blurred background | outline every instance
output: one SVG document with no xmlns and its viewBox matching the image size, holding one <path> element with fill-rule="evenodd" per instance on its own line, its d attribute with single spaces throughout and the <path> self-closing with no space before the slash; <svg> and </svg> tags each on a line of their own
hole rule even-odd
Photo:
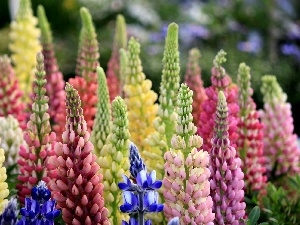
<svg viewBox="0 0 300 225">
<path fill-rule="evenodd" d="M 32 5 L 35 15 L 38 4 L 43 4 L 53 32 L 56 54 L 60 68 L 66 80 L 74 76 L 79 32 L 81 25 L 79 11 L 80 6 L 86 6 L 91 12 L 97 32 L 100 45 L 100 64 L 105 70 L 111 54 L 116 15 L 123 14 L 126 20 L 128 35 L 137 37 L 141 45 L 141 57 L 145 74 L 153 83 L 153 89 L 158 93 L 161 76 L 164 41 L 168 24 L 175 21 L 179 26 L 179 36 L 181 68 L 181 76 L 185 75 L 185 67 L 189 50 L 194 47 L 198 47 L 202 55 L 200 62 L 205 87 L 210 85 L 210 74 L 213 58 L 220 49 L 224 49 L 228 53 L 225 68 L 235 82 L 239 63 L 244 62 L 251 67 L 252 81 L 252 86 L 254 90 L 254 98 L 259 108 L 262 108 L 262 97 L 260 92 L 261 80 L 261 75 L 270 74 L 276 75 L 283 89 L 288 95 L 288 101 L 292 104 L 292 108 L 296 133 L 300 136 L 300 0 L 294 0 L 171 0 L 159 1 L 133 0 L 32 0 Z M 8 47 L 8 36 L 11 17 L 9 9 L 9 0 L 0 0 L 0 54 L 10 54 Z"/>
</svg>

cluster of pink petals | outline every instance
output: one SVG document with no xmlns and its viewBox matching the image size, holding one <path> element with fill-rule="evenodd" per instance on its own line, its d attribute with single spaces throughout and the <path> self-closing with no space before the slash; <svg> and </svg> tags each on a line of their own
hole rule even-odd
<svg viewBox="0 0 300 225">
<path fill-rule="evenodd" d="M 208 180 L 210 176 L 210 172 L 207 167 L 209 163 L 209 156 L 207 152 L 199 151 L 195 148 L 194 148 L 185 160 L 181 152 L 176 153 L 176 152 L 172 150 L 165 153 L 164 157 L 166 161 L 165 166 L 165 176 L 163 180 L 164 189 L 163 191 L 163 195 L 165 199 L 164 209 L 164 213 L 168 221 L 174 217 L 179 217 L 182 224 L 200 224 L 213 225 L 214 214 L 212 212 L 213 201 L 209 195 L 210 193 L 210 184 Z M 185 170 L 184 164 L 188 167 L 189 177 L 187 180 L 187 175 Z"/>
<path fill-rule="evenodd" d="M 23 205 L 26 197 L 31 195 L 31 189 L 38 184 L 41 179 L 47 183 L 52 179 L 56 177 L 56 172 L 51 170 L 55 169 L 48 162 L 49 157 L 55 155 L 54 148 L 56 137 L 54 132 L 45 135 L 41 144 L 35 132 L 36 127 L 35 127 L 30 120 L 27 125 L 27 130 L 24 134 L 24 139 L 27 145 L 22 145 L 20 146 L 18 163 L 20 170 L 18 177 L 19 183 L 17 186 L 19 200 Z"/>
<path fill-rule="evenodd" d="M 211 194 L 214 203 L 213 210 L 215 214 L 215 219 L 214 224 L 226 224 L 237 225 L 244 224 L 242 220 L 245 215 L 245 211 L 246 205 L 244 201 L 244 174 L 241 169 L 242 160 L 236 155 L 236 149 L 231 144 L 228 132 L 228 109 L 226 104 L 225 95 L 221 96 L 221 98 L 219 93 L 219 98 L 217 110 L 215 117 L 216 123 L 214 129 L 214 135 L 211 141 L 212 145 L 210 162 L 211 180 L 210 179 Z"/>
<path fill-rule="evenodd" d="M 200 119 L 198 125 L 198 133 L 203 139 L 203 150 L 210 152 L 212 145 L 210 141 L 212 138 L 213 134 L 214 120 L 218 98 L 218 93 L 220 90 L 223 91 L 226 97 L 229 110 L 229 114 L 228 118 L 229 124 L 229 137 L 231 141 L 231 145 L 236 148 L 236 141 L 238 137 L 237 129 L 239 108 L 238 103 L 238 89 L 236 85 L 231 83 L 231 79 L 226 73 L 224 76 L 220 75 L 219 68 L 213 67 L 211 72 L 212 74 L 211 79 L 212 85 L 205 89 L 208 99 L 202 103 L 202 111 L 200 115 Z"/>
<path fill-rule="evenodd" d="M 67 225 L 106 225 L 110 224 L 107 218 L 108 211 L 104 206 L 103 192 L 102 175 L 98 173 L 100 168 L 96 162 L 97 158 L 92 152 L 93 150 L 93 145 L 89 140 L 90 134 L 87 130 L 87 125 L 84 119 L 80 100 L 77 92 L 67 83 L 66 89 L 67 97 L 67 119 L 66 130 L 62 135 L 63 143 L 59 142 L 55 145 L 55 151 L 56 155 L 50 159 L 50 163 L 56 167 L 57 173 L 57 179 L 53 180 L 50 186 L 54 193 L 53 197 L 57 202 L 58 207 L 62 209 L 62 216 Z"/>
<path fill-rule="evenodd" d="M 2 56 L 0 59 L 0 78 L 1 76 L 0 83 L 0 116 L 4 116 L 11 115 L 15 117 L 19 122 L 20 126 L 23 130 L 26 128 L 26 113 L 24 112 L 25 104 L 21 102 L 22 93 L 19 87 L 18 81 L 16 78 L 14 70 L 10 63 L 10 59 L 6 56 Z"/>
<path fill-rule="evenodd" d="M 299 163 L 300 151 L 297 145 L 297 135 L 292 133 L 294 129 L 290 103 L 277 101 L 276 102 L 276 98 L 272 106 L 268 103 L 264 103 L 264 110 L 260 114 L 261 120 L 264 125 L 263 129 L 264 137 L 264 153 L 266 157 L 266 165 L 268 174 L 269 176 L 274 167 L 276 163 L 277 165 L 275 173 L 276 176 L 288 173 L 299 173 Z"/>
<path fill-rule="evenodd" d="M 47 93 L 48 98 L 49 96 L 49 110 L 48 110 L 50 117 L 51 121 L 53 124 L 53 129 L 57 136 L 57 141 L 61 141 L 61 137 L 64 130 L 64 126 L 66 122 L 66 115 L 65 98 L 66 98 L 64 89 L 65 83 L 63 78 L 63 74 L 60 72 L 58 67 L 57 62 L 52 44 L 44 44 L 42 54 L 43 52 L 45 66 L 46 78 L 47 82 L 45 86 Z"/>
<path fill-rule="evenodd" d="M 87 128 L 89 132 L 91 132 L 93 127 L 95 115 L 97 110 L 96 103 L 97 105 L 97 94 L 96 96 L 97 90 L 97 84 L 93 82 L 88 82 L 82 77 L 77 76 L 74 78 L 70 78 L 69 82 L 78 92 L 80 96 L 82 103 L 83 112 L 85 120 L 87 124 Z"/>
<path fill-rule="evenodd" d="M 239 127 L 239 138 L 237 142 L 238 149 L 244 149 L 246 154 L 243 165 L 243 169 L 245 172 L 245 179 L 246 185 L 249 189 L 254 190 L 262 190 L 266 187 L 267 177 L 265 176 L 266 170 L 265 163 L 263 139 L 263 126 L 259 119 L 259 114 L 257 110 L 254 102 L 252 101 L 248 115 L 244 120 L 240 120 L 238 125 Z"/>
<path fill-rule="evenodd" d="M 202 110 L 202 104 L 206 99 L 207 101 L 207 96 L 203 85 L 203 81 L 201 77 L 201 69 L 197 61 L 199 57 L 196 56 L 197 52 L 200 54 L 198 50 L 196 49 L 191 49 L 189 55 L 189 59 L 185 76 L 185 82 L 188 86 L 193 92 L 193 104 L 192 102 L 193 112 L 192 110 L 193 120 L 194 124 L 199 124 L 199 121 Z"/>
</svg>

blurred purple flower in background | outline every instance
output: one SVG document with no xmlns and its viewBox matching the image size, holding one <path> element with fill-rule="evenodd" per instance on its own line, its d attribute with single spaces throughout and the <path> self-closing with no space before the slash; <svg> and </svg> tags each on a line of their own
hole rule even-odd
<svg viewBox="0 0 300 225">
<path fill-rule="evenodd" d="M 187 44 L 191 43 L 192 41 L 199 38 L 200 39 L 208 39 L 210 35 L 210 34 L 209 30 L 205 27 L 204 26 L 190 23 L 184 23 L 179 25 L 180 28 L 179 31 L 180 40 Z"/>
<path fill-rule="evenodd" d="M 251 31 L 253 32 L 250 32 L 246 41 L 240 42 L 237 45 L 237 47 L 240 51 L 245 52 L 251 53 L 253 54 L 257 54 L 261 51 L 262 45 L 262 39 L 261 35 L 257 32 L 255 31 Z"/>
<path fill-rule="evenodd" d="M 281 45 L 281 52 L 286 55 L 294 56 L 298 62 L 299 60 L 300 62 L 300 47 L 295 44 L 285 44 Z"/>
<path fill-rule="evenodd" d="M 287 35 L 288 39 L 293 40 L 300 40 L 300 26 L 299 24 L 291 23 L 290 25 L 289 23 L 288 31 Z"/>
</svg>

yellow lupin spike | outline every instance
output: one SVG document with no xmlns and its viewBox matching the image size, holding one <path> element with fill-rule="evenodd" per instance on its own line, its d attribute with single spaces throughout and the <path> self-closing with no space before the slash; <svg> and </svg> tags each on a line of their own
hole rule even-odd
<svg viewBox="0 0 300 225">
<path fill-rule="evenodd" d="M 159 106 L 155 103 L 157 99 L 157 94 L 151 90 L 152 82 L 146 78 L 142 70 L 141 60 L 139 56 L 140 52 L 140 44 L 133 38 L 131 38 L 128 44 L 127 63 L 127 72 L 126 76 L 124 89 L 125 95 L 125 102 L 128 108 L 129 129 L 131 136 L 131 141 L 135 143 L 140 150 L 141 155 L 147 167 L 150 171 L 155 168 L 155 166 L 159 160 L 163 160 L 160 153 L 159 155 L 153 153 L 152 148 L 144 141 L 148 136 L 155 131 L 153 124 L 153 120 L 155 119 L 157 112 Z M 163 161 L 161 163 L 163 166 Z"/>
<path fill-rule="evenodd" d="M 3 149 L 1 147 L 0 150 L 0 213 L 2 213 L 4 208 L 8 202 L 9 201 L 5 198 L 9 195 L 8 184 L 5 182 L 7 178 L 6 172 L 6 168 L 3 165 L 3 164 L 5 160 L 5 153 Z"/>
<path fill-rule="evenodd" d="M 36 63 L 36 54 L 42 50 L 39 40 L 40 35 L 40 31 L 37 27 L 37 18 L 33 16 L 33 13 L 31 7 L 31 0 L 21 0 L 20 3 L 19 10 L 16 16 L 16 21 L 12 21 L 10 26 L 11 30 L 9 34 L 10 41 L 9 48 L 12 53 L 11 57 L 14 65 L 16 75 L 19 81 L 20 87 L 24 93 L 23 97 L 25 101 L 29 101 L 29 97 L 32 90 L 32 83 L 34 78 L 34 74 Z"/>
</svg>

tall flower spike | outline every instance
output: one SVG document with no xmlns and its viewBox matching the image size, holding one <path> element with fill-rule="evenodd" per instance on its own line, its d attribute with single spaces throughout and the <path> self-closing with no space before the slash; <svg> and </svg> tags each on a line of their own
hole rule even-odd
<svg viewBox="0 0 300 225">
<path fill-rule="evenodd" d="M 5 55 L 0 57 L 0 78 L 1 76 L 0 85 L 0 115 L 5 117 L 9 115 L 13 115 L 19 122 L 23 130 L 26 126 L 25 120 L 27 115 L 24 113 L 25 105 L 21 101 L 22 93 L 19 88 L 19 84 L 9 58 Z"/>
<path fill-rule="evenodd" d="M 145 141 L 146 138 L 155 131 L 153 124 L 157 111 L 158 107 L 155 103 L 157 99 L 157 94 L 151 90 L 152 82 L 146 78 L 142 70 L 141 61 L 139 57 L 140 51 L 140 44 L 133 38 L 131 38 L 128 44 L 128 55 L 127 72 L 126 76 L 124 89 L 125 95 L 125 102 L 128 108 L 129 129 L 131 136 L 131 140 L 136 143 L 140 151 L 142 156 L 145 160 L 145 163 L 150 170 L 154 169 L 158 163 L 163 164 L 163 160 L 160 154 L 160 151 L 153 151 Z"/>
<path fill-rule="evenodd" d="M 31 192 L 31 198 L 26 198 L 25 201 L 25 207 L 24 207 L 20 209 L 20 213 L 22 216 L 20 220 L 18 221 L 16 225 L 39 224 L 55 225 L 54 224 L 54 219 L 60 215 L 60 210 L 56 210 L 56 201 L 51 199 L 51 193 L 48 189 L 45 182 L 44 181 L 40 181 L 37 186 L 32 189 Z"/>
<path fill-rule="evenodd" d="M 36 77 L 34 87 L 34 101 L 32 105 L 32 114 L 30 115 L 30 119 L 27 124 L 27 129 L 24 134 L 24 139 L 27 145 L 21 145 L 19 152 L 19 159 L 18 161 L 20 172 L 18 179 L 20 183 L 17 185 L 19 201 L 23 204 L 25 197 L 29 195 L 31 190 L 40 180 L 44 180 L 46 183 L 56 175 L 49 172 L 52 168 L 51 164 L 48 164 L 48 157 L 54 155 L 55 153 L 53 149 L 56 137 L 55 133 L 51 132 L 51 128 L 49 119 L 50 117 L 47 112 L 48 108 L 48 97 L 44 95 L 46 94 L 45 83 L 46 85 L 44 66 L 44 59 L 42 53 L 38 53 L 36 58 L 37 60 Z"/>
<path fill-rule="evenodd" d="M 213 202 L 210 196 L 210 184 L 209 182 L 210 172 L 208 168 L 209 160 L 208 152 L 202 150 L 198 151 L 197 148 L 200 148 L 202 144 L 202 138 L 195 134 L 197 130 L 193 123 L 192 110 L 193 93 L 187 86 L 186 84 L 182 84 L 179 90 L 177 111 L 178 117 L 176 129 L 176 133 L 171 140 L 172 147 L 169 151 L 165 153 L 164 157 L 166 161 L 165 166 L 165 176 L 163 180 L 164 189 L 163 192 L 165 200 L 164 214 L 168 220 L 174 217 L 179 217 L 181 224 L 206 224 L 211 225 L 214 218 L 212 211 Z"/>
<path fill-rule="evenodd" d="M 178 39 L 178 25 L 172 22 L 168 27 L 163 60 L 163 64 L 162 79 L 160 86 L 160 95 L 159 100 L 160 104 L 158 109 L 157 116 L 154 120 L 153 124 L 156 131 L 149 135 L 145 142 L 151 146 L 151 151 L 147 156 L 145 152 L 146 159 L 153 157 L 157 158 L 157 156 L 162 157 L 165 152 L 168 151 L 169 147 L 171 144 L 171 138 L 175 132 L 175 128 L 177 116 L 175 109 L 180 78 L 179 74 L 180 70 L 179 62 Z M 151 169 L 156 169 L 159 179 L 162 179 L 164 171 L 163 164 L 157 163 L 154 168 L 148 168 Z M 156 153 L 152 155 L 151 152 Z"/>
<path fill-rule="evenodd" d="M 101 67 L 97 67 L 98 81 L 98 96 L 97 111 L 95 121 L 91 135 L 91 142 L 93 143 L 94 147 L 94 152 L 98 158 L 100 155 L 100 153 L 104 145 L 106 144 L 108 135 L 110 134 L 111 128 L 111 108 L 110 103 L 107 83 L 104 71 Z"/>
<path fill-rule="evenodd" d="M 8 184 L 5 182 L 7 178 L 6 172 L 6 168 L 3 165 L 3 164 L 5 160 L 5 153 L 3 149 L 1 147 L 0 149 L 0 213 L 2 213 L 4 209 L 4 208 L 8 202 L 8 201 L 6 198 L 9 194 Z"/>
<path fill-rule="evenodd" d="M 76 77 L 69 80 L 70 84 L 72 84 L 79 94 L 82 101 L 82 106 L 85 120 L 87 123 L 89 133 L 92 129 L 97 108 L 96 109 L 97 99 L 97 74 L 96 70 L 99 65 L 99 60 L 98 62 L 100 56 L 99 51 L 99 47 L 95 30 L 93 23 L 92 18 L 87 8 L 81 7 L 80 11 L 82 23 L 82 27 L 80 32 L 77 61 L 76 68 Z"/>
<path fill-rule="evenodd" d="M 18 211 L 17 199 L 15 198 L 11 198 L 9 202 L 6 205 L 4 209 L 2 214 L 0 216 L 0 225 L 15 225 L 17 223 Z"/>
<path fill-rule="evenodd" d="M 18 121 L 11 115 L 8 115 L 8 117 L 0 117 L 0 137 L 1 141 L 0 144 L 0 148 L 3 148 L 5 152 L 5 159 L 4 166 L 7 168 L 17 163 L 18 151 L 19 153 L 20 146 L 25 144 L 23 137 L 23 132 L 19 125 Z"/>
<path fill-rule="evenodd" d="M 279 85 L 275 76 L 269 75 L 262 76 L 262 84 L 261 91 L 264 96 L 264 110 L 261 111 L 261 120 L 264 126 L 263 128 L 264 136 L 264 153 L 266 157 L 266 162 L 268 174 L 270 176 L 277 176 L 285 174 L 294 174 L 299 172 L 299 162 L 300 150 L 297 144 L 297 135 L 293 133 L 294 128 L 290 102 L 289 104 L 287 101 L 287 96 Z"/>
<path fill-rule="evenodd" d="M 121 224 L 121 222 L 127 218 L 125 215 L 120 212 L 119 208 L 121 201 L 121 196 L 117 187 L 122 178 L 122 175 L 128 170 L 129 166 L 128 155 L 129 143 L 129 139 L 130 135 L 128 129 L 127 109 L 125 103 L 121 97 L 116 97 L 112 104 L 112 115 L 114 119 L 113 122 L 111 132 L 107 138 L 108 139 L 106 143 L 100 152 L 100 156 L 98 161 L 101 168 L 99 173 L 103 174 L 104 192 L 104 196 L 107 207 L 109 211 L 109 220 L 111 224 Z"/>
<path fill-rule="evenodd" d="M 124 78 L 120 72 L 120 55 L 119 51 L 121 48 L 126 49 L 127 41 L 126 21 L 122 15 L 117 15 L 116 22 L 115 34 L 114 39 L 112 54 L 107 66 L 107 81 L 109 89 L 110 101 L 114 100 L 116 96 L 123 96 L 122 91 L 124 83 Z"/>
<path fill-rule="evenodd" d="M 245 175 L 245 186 L 249 188 L 246 189 L 247 192 L 257 190 L 259 191 L 265 189 L 267 179 L 268 178 L 264 175 L 266 171 L 265 164 L 265 160 L 263 152 L 263 138 L 262 125 L 259 119 L 259 115 L 256 109 L 256 105 L 252 98 L 253 91 L 250 85 L 250 69 L 245 63 L 241 63 L 239 67 L 237 81 L 239 89 L 239 94 L 240 120 L 238 125 L 238 129 L 239 137 L 237 141 L 237 149 L 242 160 L 243 164 L 242 168 Z"/>
<path fill-rule="evenodd" d="M 238 101 L 238 89 L 236 85 L 231 83 L 231 78 L 227 75 L 225 70 L 222 66 L 223 63 L 226 62 L 226 53 L 221 49 L 216 56 L 213 62 L 214 66 L 211 71 L 212 75 L 211 78 L 212 85 L 206 89 L 206 93 L 208 97 L 207 100 L 202 103 L 202 109 L 198 126 L 198 133 L 203 139 L 203 150 L 210 152 L 212 145 L 210 141 L 213 136 L 214 118 L 216 111 L 218 95 L 218 91 L 223 91 L 224 95 L 226 96 L 229 112 L 228 118 L 229 122 L 229 138 L 233 147 L 236 147 L 236 141 L 238 137 L 237 129 L 239 108 Z"/>
<path fill-rule="evenodd" d="M 193 92 L 193 113 L 192 111 L 194 125 L 195 124 L 199 124 L 200 115 L 202 111 L 202 104 L 206 99 L 207 101 L 207 96 L 203 85 L 203 81 L 201 77 L 201 69 L 199 65 L 199 58 L 201 57 L 201 53 L 200 52 L 197 48 L 194 48 L 189 51 L 189 55 L 185 78 L 184 78 L 186 83 Z"/>
<path fill-rule="evenodd" d="M 236 151 L 234 147 L 232 147 L 229 137 L 228 129 L 229 125 L 228 114 L 228 109 L 224 93 L 221 90 L 218 95 L 218 102 L 215 117 L 214 135 L 213 133 L 212 144 L 210 161 L 211 181 L 210 179 L 211 194 L 213 201 L 213 211 L 215 214 L 214 224 L 245 224 L 243 220 L 246 205 L 244 202 L 244 180 L 243 182 L 244 175 L 241 169 L 241 159 L 236 155 Z"/>
<path fill-rule="evenodd" d="M 64 89 L 65 83 L 63 78 L 63 74 L 60 72 L 55 55 L 52 37 L 52 34 L 43 6 L 39 5 L 37 11 L 39 23 L 39 26 L 41 30 L 41 41 L 43 49 L 42 52 L 44 56 L 46 77 L 47 82 L 45 86 L 46 90 L 46 93 L 49 98 L 49 112 L 51 124 L 53 129 L 56 133 L 58 141 L 61 141 L 61 137 L 64 129 L 64 125 L 66 121 L 65 93 Z"/>
<path fill-rule="evenodd" d="M 57 178 L 52 181 L 50 186 L 53 191 L 53 198 L 57 201 L 58 207 L 62 209 L 62 217 L 67 225 L 106 225 L 110 224 L 107 218 L 108 211 L 104 206 L 103 191 L 102 174 L 98 174 L 99 166 L 96 162 L 97 158 L 92 152 L 93 146 L 89 139 L 90 135 L 87 129 L 87 125 L 83 116 L 83 111 L 81 107 L 81 101 L 77 91 L 67 82 L 65 89 L 66 93 L 67 121 L 66 130 L 62 135 L 63 142 L 56 143 L 55 148 L 56 155 L 50 158 L 49 162 L 55 166 L 57 173 Z"/>
<path fill-rule="evenodd" d="M 36 54 L 41 51 L 41 47 L 39 41 L 40 34 L 40 30 L 36 27 L 37 23 L 37 19 L 33 15 L 31 7 L 31 0 L 21 0 L 20 3 L 19 9 L 16 16 L 16 20 L 11 22 L 10 28 L 11 28 L 10 35 L 9 33 L 10 41 L 9 48 L 12 53 L 12 59 L 15 69 L 16 75 L 20 83 L 20 87 L 22 91 L 24 91 L 23 99 L 28 102 L 29 100 L 29 96 L 32 92 L 32 84 L 34 76 L 34 71 L 36 64 Z M 26 57 L 23 56 L 26 55 Z"/>
<path fill-rule="evenodd" d="M 162 121 L 165 125 L 165 130 L 166 138 L 168 146 L 170 146 L 172 137 L 174 133 L 174 129 L 176 124 L 176 117 L 175 108 L 177 100 L 177 95 L 179 87 L 180 76 L 179 72 L 180 72 L 179 58 L 178 43 L 178 25 L 172 22 L 168 27 L 163 60 L 163 64 L 162 79 L 160 87 L 160 95 L 159 99 L 160 105 L 158 112 L 158 116 L 161 117 Z"/>
</svg>

